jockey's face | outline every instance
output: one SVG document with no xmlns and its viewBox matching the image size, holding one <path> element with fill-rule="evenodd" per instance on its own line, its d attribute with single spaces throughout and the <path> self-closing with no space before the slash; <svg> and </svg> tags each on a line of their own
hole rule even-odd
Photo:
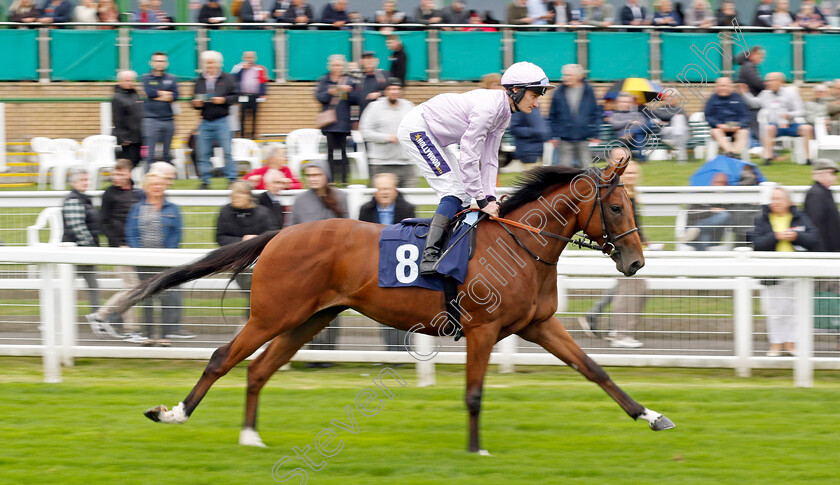
<svg viewBox="0 0 840 485">
<path fill-rule="evenodd" d="M 538 101 L 539 95 L 533 91 L 526 89 L 525 94 L 522 99 L 517 105 L 519 110 L 527 114 L 531 113 L 533 109 L 538 107 Z"/>
</svg>

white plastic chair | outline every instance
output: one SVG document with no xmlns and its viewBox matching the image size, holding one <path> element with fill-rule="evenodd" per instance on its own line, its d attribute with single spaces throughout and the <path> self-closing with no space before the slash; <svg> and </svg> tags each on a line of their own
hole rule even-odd
<svg viewBox="0 0 840 485">
<path fill-rule="evenodd" d="M 820 151 L 840 151 L 840 135 L 829 135 L 826 125 L 826 118 L 822 117 L 817 117 L 814 122 L 815 140 L 817 152 L 817 157 L 820 157 Z"/>
<path fill-rule="evenodd" d="M 775 142 L 781 142 L 783 146 L 790 149 L 791 157 L 791 161 L 797 164 L 804 165 L 809 157 L 809 152 L 813 153 L 817 143 L 813 143 L 806 148 L 805 139 L 801 137 L 777 136 Z M 757 120 L 759 125 L 760 137 L 763 141 L 768 123 L 768 114 L 764 108 L 758 111 Z M 797 118 L 792 121 L 798 123 L 804 123 L 804 120 Z"/>
<path fill-rule="evenodd" d="M 719 151 L 719 146 L 710 133 L 706 140 L 705 146 L 702 150 L 706 153 L 706 160 L 710 160 L 716 157 Z M 741 160 L 750 161 L 750 135 L 748 132 L 747 141 L 742 149 L 741 155 Z M 705 114 L 702 112 L 696 112 L 689 117 L 690 121 L 701 121 L 705 122 Z M 698 148 L 695 148 L 695 156 L 697 153 Z M 708 128 L 711 130 L 711 126 Z"/>
<path fill-rule="evenodd" d="M 173 155 L 172 162 L 176 169 L 177 174 L 177 178 L 182 179 L 188 179 L 186 168 L 186 150 L 183 148 L 176 148 L 172 150 Z"/>
<path fill-rule="evenodd" d="M 39 166 L 38 181 L 38 189 L 43 191 L 46 187 L 47 181 L 47 173 L 51 167 L 52 149 L 52 141 L 50 138 L 42 137 L 35 137 L 30 140 L 30 145 L 33 151 L 37 153 L 37 158 Z"/>
<path fill-rule="evenodd" d="M 289 167 L 295 176 L 300 177 L 301 173 L 301 165 L 305 161 L 326 159 L 326 154 L 320 152 L 320 148 L 326 138 L 319 129 L 298 129 L 289 133 L 286 138 L 287 157 Z"/>
<path fill-rule="evenodd" d="M 247 162 L 250 166 L 250 170 L 256 170 L 262 166 L 262 152 L 258 144 L 252 140 L 244 138 L 234 138 L 232 141 L 232 157 L 235 162 Z"/>
<path fill-rule="evenodd" d="M 47 244 L 55 245 L 60 243 L 63 235 L 63 215 L 61 207 L 50 207 L 41 211 L 33 225 L 27 227 L 27 246 L 33 246 Z M 40 238 L 39 231 L 46 228 L 50 228 L 48 243 L 41 243 Z"/>
<path fill-rule="evenodd" d="M 365 180 L 369 179 L 369 172 L 368 163 L 366 155 L 366 147 L 364 138 L 359 130 L 353 130 L 351 133 L 351 137 L 356 146 L 356 151 L 351 152 L 347 152 L 348 159 L 353 159 L 356 164 L 357 177 Z"/>
<path fill-rule="evenodd" d="M 52 190 L 64 190 L 66 187 L 66 173 L 69 168 L 80 164 L 79 155 L 80 144 L 75 140 L 65 138 L 61 138 L 52 140 L 46 139 L 33 138 L 30 144 L 34 144 L 33 148 L 39 153 L 39 189 L 46 189 L 46 178 L 47 172 L 51 170 L 53 174 L 52 183 Z M 45 157 L 40 156 L 42 152 L 39 148 L 44 149 Z"/>
<path fill-rule="evenodd" d="M 98 177 L 101 170 L 109 170 L 113 169 L 116 163 L 115 151 L 117 146 L 117 141 L 115 136 L 109 135 L 94 135 L 86 138 L 81 142 L 82 157 L 88 171 L 90 187 L 91 190 L 96 190 L 98 186 Z"/>
</svg>

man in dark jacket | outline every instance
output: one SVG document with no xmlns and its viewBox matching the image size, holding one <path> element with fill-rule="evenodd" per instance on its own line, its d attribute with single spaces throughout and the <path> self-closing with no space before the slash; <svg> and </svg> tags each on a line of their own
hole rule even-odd
<svg viewBox="0 0 840 485">
<path fill-rule="evenodd" d="M 265 11 L 262 5 L 262 0 L 242 0 L 239 12 L 239 18 L 242 23 L 259 23 L 266 22 L 269 17 L 269 13 Z"/>
<path fill-rule="evenodd" d="M 170 162 L 170 148 L 175 129 L 173 107 L 173 103 L 177 102 L 179 91 L 176 77 L 166 72 L 168 65 L 168 57 L 166 53 L 158 51 L 152 54 L 150 62 L 151 71 L 141 77 L 143 88 L 147 98 L 145 103 L 144 140 L 148 150 L 147 163 L 150 165 L 156 161 L 155 156 L 157 142 L 162 143 L 163 153 L 163 161 Z"/>
<path fill-rule="evenodd" d="M 39 18 L 38 22 L 47 24 L 52 23 L 60 23 L 69 22 L 72 20 L 73 12 L 73 4 L 68 0 L 45 0 L 40 10 L 43 17 Z"/>
<path fill-rule="evenodd" d="M 627 2 L 621 9 L 620 14 L 621 24 L 626 25 L 646 25 L 651 23 L 648 19 L 646 8 L 639 5 L 639 0 L 627 0 Z"/>
<path fill-rule="evenodd" d="M 731 79 L 727 77 L 719 77 L 715 83 L 715 93 L 708 100 L 704 110 L 705 118 L 710 128 L 711 137 L 719 144 L 722 153 L 733 158 L 739 158 L 748 140 L 750 117 L 749 109 L 739 94 L 733 92 L 733 85 Z"/>
<path fill-rule="evenodd" d="M 379 60 L 373 51 L 365 51 L 362 55 L 361 61 L 362 75 L 361 79 L 357 82 L 356 87 L 358 92 L 359 114 L 361 116 L 368 104 L 381 97 L 388 81 L 388 77 L 386 72 L 377 68 Z"/>
<path fill-rule="evenodd" d="M 277 7 L 282 1 L 276 1 L 274 10 L 272 14 L 278 22 L 292 23 L 297 25 L 291 29 L 306 29 L 306 24 L 312 23 L 315 19 L 312 7 L 304 0 L 292 0 L 290 5 L 284 10 Z M 282 11 L 282 18 L 276 16 Z"/>
<path fill-rule="evenodd" d="M 134 87 L 137 75 L 134 71 L 120 71 L 117 76 L 118 82 L 112 102 L 112 117 L 114 125 L 114 135 L 122 149 L 122 157 L 131 161 L 135 168 L 139 163 L 141 156 L 142 134 L 142 128 L 144 113 L 143 101 Z"/>
<path fill-rule="evenodd" d="M 396 175 L 388 173 L 381 173 L 373 177 L 373 185 L 376 189 L 373 199 L 361 206 L 359 216 L 360 221 L 370 222 L 388 225 L 397 223 L 404 219 L 415 217 L 415 207 L 406 201 L 397 190 L 398 180 Z"/>
<path fill-rule="evenodd" d="M 837 181 L 838 164 L 828 159 L 819 159 L 814 163 L 812 175 L 815 182 L 807 192 L 804 205 L 805 211 L 820 232 L 820 241 L 819 250 L 826 252 L 840 252 L 840 213 L 832 195 L 831 188 Z"/>
<path fill-rule="evenodd" d="M 282 230 L 284 222 L 286 210 L 281 201 L 279 196 L 282 191 L 288 189 L 288 180 L 282 172 L 276 169 L 269 169 L 263 177 L 263 182 L 267 190 L 256 197 L 257 203 L 270 211 L 274 219 L 276 228 Z"/>
<path fill-rule="evenodd" d="M 584 167 L 589 165 L 592 159 L 589 149 L 589 142 L 596 142 L 602 120 L 602 114 L 591 86 L 583 80 L 584 70 L 579 64 L 567 64 L 562 67 L 562 84 L 553 95 L 548 119 L 555 149 L 559 151 L 561 165 L 570 166 L 577 164 Z"/>
<path fill-rule="evenodd" d="M 216 51 L 205 51 L 200 57 L 202 73 L 196 80 L 194 88 L 194 96 L 192 102 L 194 108 L 201 111 L 202 121 L 200 125 L 198 140 L 199 156 L 198 160 L 202 180 L 201 189 L 208 189 L 212 170 L 210 159 L 213 149 L 213 143 L 217 142 L 224 152 L 225 162 L 225 176 L 231 183 L 237 179 L 237 173 L 236 166 L 231 156 L 231 146 L 232 134 L 228 119 L 230 106 L 236 102 L 238 88 L 235 78 L 230 74 L 223 72 L 221 68 L 223 61 L 222 55 Z"/>
<path fill-rule="evenodd" d="M 772 16 L 774 9 L 774 0 L 761 0 L 761 3 L 758 4 L 756 8 L 752 25 L 759 27 L 772 27 Z"/>
<path fill-rule="evenodd" d="M 734 58 L 734 63 L 741 65 L 736 82 L 747 86 L 749 91 L 753 96 L 757 96 L 765 89 L 764 80 L 758 70 L 758 65 L 762 63 L 766 56 L 766 52 L 761 46 L 753 46 L 749 52 L 743 52 Z M 758 109 L 750 109 L 750 125 L 751 135 L 753 139 L 758 139 L 759 129 L 757 119 Z"/>
<path fill-rule="evenodd" d="M 322 13 L 320 22 L 332 25 L 334 29 L 339 29 L 344 27 L 350 20 L 346 10 L 347 6 L 347 0 L 333 0 L 325 6 Z"/>
<path fill-rule="evenodd" d="M 405 85 L 407 70 L 407 55 L 403 47 L 403 44 L 399 36 L 393 34 L 387 37 L 386 44 L 391 53 L 389 58 L 390 62 L 389 73 L 390 71 L 390 77 L 394 77 L 399 79 L 404 87 Z"/>
<path fill-rule="evenodd" d="M 542 156 L 544 149 L 544 143 L 551 139 L 551 131 L 545 118 L 543 116 L 538 106 L 529 113 L 518 111 L 511 116 L 510 131 L 514 138 L 515 149 L 514 157 L 519 160 L 524 164 L 529 164 L 536 163 Z"/>
<path fill-rule="evenodd" d="M 89 179 L 87 171 L 79 167 L 69 170 L 68 181 L 72 189 L 63 201 L 62 208 L 64 231 L 61 242 L 71 242 L 80 247 L 99 247 L 100 226 L 99 215 L 92 202 L 91 198 L 85 193 L 88 189 Z M 78 265 L 77 270 L 86 282 L 88 286 L 89 303 L 92 309 L 99 307 L 99 301 L 98 286 L 94 266 L 90 265 Z"/>
</svg>

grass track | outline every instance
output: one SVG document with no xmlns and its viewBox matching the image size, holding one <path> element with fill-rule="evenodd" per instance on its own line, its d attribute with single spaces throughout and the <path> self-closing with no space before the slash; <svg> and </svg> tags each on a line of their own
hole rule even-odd
<svg viewBox="0 0 840 485">
<path fill-rule="evenodd" d="M 356 436 L 330 425 L 332 418 L 347 421 L 344 409 L 363 388 L 374 388 L 370 380 L 380 367 L 343 365 L 333 369 L 312 371 L 297 368 L 275 376 L 264 391 L 261 403 L 260 430 L 269 450 L 240 447 L 236 443 L 243 412 L 245 368 L 240 365 L 214 387 L 186 426 L 155 425 L 140 414 L 145 408 L 162 402 L 171 406 L 184 397 L 203 369 L 204 362 L 80 359 L 74 368 L 65 369 L 63 384 L 42 385 L 39 358 L 0 358 L 0 391 L 5 407 L 0 429 L 5 442 L 0 451 L 1 483 L 182 483 L 197 484 L 272 483 L 271 466 L 286 455 L 294 457 L 293 446 L 313 446 L 316 434 L 324 428 L 336 430 L 345 447 L 320 470 L 307 473 L 311 484 L 569 483 L 592 484 L 832 483 L 837 477 L 837 404 L 840 400 L 840 372 L 818 372 L 814 389 L 793 389 L 790 371 L 762 371 L 750 379 L 736 379 L 730 370 L 640 369 L 610 369 L 614 379 L 638 401 L 668 415 L 679 427 L 659 434 L 628 418 L 603 392 L 566 367 L 526 368 L 514 375 L 488 374 L 482 418 L 483 444 L 495 455 L 491 459 L 466 454 L 466 415 L 463 403 L 463 374 L 461 366 L 438 366 L 437 387 L 417 389 L 412 366 L 396 369 L 409 383 L 405 388 L 393 387 L 395 395 L 374 418 L 354 413 L 360 430 Z M 293 460 L 282 469 L 288 471 L 299 462 Z M 313 450 L 309 455 L 317 461 L 322 458 Z"/>
</svg>

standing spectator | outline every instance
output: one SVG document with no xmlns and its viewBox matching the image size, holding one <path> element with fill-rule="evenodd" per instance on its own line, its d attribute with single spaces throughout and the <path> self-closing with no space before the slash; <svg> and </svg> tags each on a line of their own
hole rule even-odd
<svg viewBox="0 0 840 485">
<path fill-rule="evenodd" d="M 391 52 L 389 59 L 390 63 L 389 71 L 390 73 L 390 77 L 395 77 L 399 79 L 404 87 L 405 85 L 408 61 L 407 59 L 407 55 L 403 47 L 403 44 L 399 36 L 395 34 L 392 34 L 387 37 L 386 43 L 387 47 Z"/>
<path fill-rule="evenodd" d="M 466 6 L 464 0 L 453 0 L 451 4 L 442 10 L 442 24 L 464 24 L 468 23 L 469 12 L 466 10 Z"/>
<path fill-rule="evenodd" d="M 413 163 L 401 147 L 397 137 L 397 130 L 402 120 L 415 105 L 402 97 L 402 83 L 396 78 L 392 78 L 388 81 L 385 91 L 385 97 L 370 104 L 363 113 L 359 125 L 359 129 L 369 147 L 367 155 L 372 174 L 387 173 L 394 174 L 398 179 L 398 187 L 416 187 L 416 170 Z"/>
<path fill-rule="evenodd" d="M 428 25 L 440 24 L 443 20 L 443 12 L 435 7 L 435 0 L 420 0 L 419 4 L 414 13 L 413 22 Z"/>
<path fill-rule="evenodd" d="M 526 0 L 513 0 L 508 6 L 506 18 L 506 23 L 513 25 L 529 25 L 534 21 L 528 14 L 528 10 Z"/>
<path fill-rule="evenodd" d="M 336 122 L 321 128 L 327 139 L 327 159 L 335 182 L 346 184 L 349 163 L 346 152 L 346 140 L 351 131 L 350 114 L 350 108 L 352 104 L 358 104 L 358 98 L 352 81 L 346 73 L 346 61 L 344 55 L 335 54 L 328 57 L 328 73 L 320 78 L 318 84 L 316 92 L 316 99 L 322 104 L 322 110 L 335 109 Z"/>
<path fill-rule="evenodd" d="M 203 5 L 199 11 L 198 18 L 198 23 L 215 24 L 219 24 L 225 22 L 226 20 L 225 12 L 219 2 L 215 0 L 207 0 L 207 2 Z"/>
<path fill-rule="evenodd" d="M 94 208 L 91 198 L 85 193 L 88 189 L 89 181 L 87 170 L 78 166 L 68 170 L 68 181 L 72 189 L 62 202 L 62 210 L 64 230 L 61 242 L 69 242 L 74 243 L 79 247 L 99 247 L 100 223 L 98 211 Z M 96 273 L 93 265 L 78 265 L 77 270 L 88 286 L 88 295 L 91 312 L 100 305 Z"/>
<path fill-rule="evenodd" d="M 26 23 L 33 23 L 43 16 L 41 10 L 35 6 L 35 0 L 17 0 L 10 6 L 8 20 L 9 22 Z"/>
<path fill-rule="evenodd" d="M 813 4 L 805 3 L 803 2 L 798 13 L 796 14 L 795 21 L 795 25 L 807 30 L 815 30 L 819 29 L 825 25 L 825 18 L 818 12 Z"/>
<path fill-rule="evenodd" d="M 766 56 L 766 52 L 761 46 L 754 46 L 748 51 L 743 52 L 734 58 L 735 63 L 741 65 L 736 82 L 740 85 L 745 85 L 753 96 L 758 96 L 760 92 L 764 90 L 764 82 L 762 76 L 759 74 L 758 65 L 762 63 Z M 757 116 L 759 109 L 750 106 L 750 121 L 751 139 L 757 141 L 760 135 L 760 132 L 757 120 Z M 739 91 L 743 94 L 743 87 L 739 87 Z"/>
<path fill-rule="evenodd" d="M 719 77 L 715 83 L 715 93 L 707 101 L 704 111 L 706 120 L 710 128 L 710 135 L 720 147 L 722 153 L 733 158 L 739 158 L 749 138 L 750 113 L 746 104 L 738 93 L 734 93 L 731 79 L 727 77 Z"/>
<path fill-rule="evenodd" d="M 693 0 L 691 8 L 686 12 L 685 21 L 685 25 L 703 28 L 708 28 L 715 24 L 715 16 L 707 0 Z"/>
<path fill-rule="evenodd" d="M 597 27 L 607 27 L 613 24 L 615 20 L 615 7 L 610 3 L 605 3 L 604 0 L 590 0 L 588 4 L 581 3 L 582 7 L 581 21 L 585 24 Z"/>
<path fill-rule="evenodd" d="M 329 170 L 321 160 L 314 160 L 305 165 L 304 173 L 309 190 L 297 196 L 292 211 L 292 225 L 334 218 L 346 218 L 348 213 L 346 194 L 328 185 Z M 315 345 L 319 345 L 321 349 L 334 350 L 338 335 L 339 318 L 337 317 L 311 341 Z M 306 364 L 309 367 L 316 368 L 331 367 L 331 363 L 326 362 L 320 363 L 314 362 Z"/>
<path fill-rule="evenodd" d="M 146 164 L 150 165 L 156 161 L 156 149 L 157 143 L 162 143 L 163 160 L 169 163 L 171 161 L 170 152 L 171 144 L 175 129 L 173 103 L 177 102 L 179 91 L 177 80 L 175 76 L 166 72 L 168 65 L 168 57 L 166 53 L 159 51 L 152 54 L 150 61 L 151 71 L 143 75 L 141 79 L 146 96 L 144 125 L 145 143 L 148 152 Z"/>
<path fill-rule="evenodd" d="M 639 5 L 639 0 L 627 0 L 627 3 L 622 7 L 620 16 L 622 25 L 647 25 L 651 23 L 647 20 L 647 11 L 645 7 Z"/>
<path fill-rule="evenodd" d="M 163 9 L 161 0 L 150 0 L 150 7 L 153 13 L 155 18 L 155 22 L 160 23 L 172 23 L 173 21 L 171 17 Z M 167 27 L 157 27 L 159 29 L 163 29 Z"/>
<path fill-rule="evenodd" d="M 202 178 L 201 189 L 208 189 L 212 170 L 210 159 L 212 154 L 214 141 L 222 147 L 225 159 L 225 175 L 231 183 L 237 178 L 236 165 L 231 157 L 231 132 L 228 117 L 231 105 L 237 101 L 237 84 L 235 78 L 231 75 L 222 71 L 221 67 L 223 63 L 222 55 L 216 51 L 204 51 L 200 57 L 202 73 L 197 79 L 194 88 L 194 96 L 192 102 L 194 108 L 201 111 L 202 121 L 200 126 L 198 143 L 199 147 L 199 164 Z"/>
<path fill-rule="evenodd" d="M 587 166 L 591 161 L 591 155 L 589 149 L 589 142 L 598 142 L 599 131 L 602 120 L 601 110 L 598 104 L 591 86 L 583 79 L 584 71 L 581 65 L 575 64 L 567 64 L 562 67 L 562 84 L 553 95 L 548 118 L 552 136 L 552 143 L 560 156 L 560 164 L 566 166 L 578 165 Z"/>
<path fill-rule="evenodd" d="M 135 88 L 136 73 L 132 71 L 120 71 L 117 77 L 118 81 L 112 101 L 112 117 L 114 125 L 114 134 L 121 149 L 123 158 L 129 159 L 135 168 L 139 163 L 141 156 L 142 134 L 143 116 L 144 112 L 142 100 Z"/>
<path fill-rule="evenodd" d="M 69 0 L 45 0 L 45 1 L 41 10 L 42 17 L 38 19 L 38 22 L 46 24 L 70 22 L 72 20 L 73 10 L 73 6 Z"/>
<path fill-rule="evenodd" d="M 788 252 L 817 250 L 820 244 L 817 230 L 807 215 L 798 211 L 792 205 L 788 192 L 780 186 L 773 191 L 770 203 L 756 219 L 752 240 L 755 251 L 773 251 Z M 762 281 L 761 300 L 763 310 L 766 315 L 767 337 L 770 344 L 767 356 L 780 356 L 782 351 L 794 356 L 796 317 L 795 288 L 793 279 L 768 278 Z M 801 322 L 808 325 L 812 322 Z"/>
<path fill-rule="evenodd" d="M 321 17 L 321 22 L 327 24 L 331 24 L 334 29 L 341 29 L 350 21 L 350 19 L 346 10 L 347 6 L 347 0 L 331 0 L 323 9 Z"/>
<path fill-rule="evenodd" d="M 182 227 L 180 211 L 176 205 L 166 199 L 164 193 L 168 183 L 165 177 L 157 172 L 151 171 L 144 176 L 143 185 L 144 197 L 130 209 L 126 224 L 126 240 L 131 248 L 177 248 L 180 244 Z M 144 312 L 145 332 L 146 341 L 142 345 L 169 347 L 170 343 L 169 339 L 177 338 L 182 339 L 195 338 L 193 334 L 180 330 L 178 324 L 181 317 L 179 289 L 170 289 L 160 294 L 161 316 L 162 327 L 154 325 L 154 309 L 152 299 L 147 299 L 142 302 Z M 144 281 L 167 269 L 163 267 L 144 266 L 137 269 L 139 280 Z"/>
<path fill-rule="evenodd" d="M 533 19 L 532 25 L 546 25 L 553 22 L 554 16 L 553 12 L 550 12 L 547 5 L 546 0 L 527 0 L 528 16 Z"/>
<path fill-rule="evenodd" d="M 286 209 L 282 204 L 280 196 L 283 191 L 290 188 L 289 180 L 281 171 L 274 169 L 269 169 L 265 174 L 263 178 L 264 185 L 266 190 L 257 197 L 257 203 L 266 208 L 272 215 L 276 228 L 281 230 L 284 226 Z"/>
<path fill-rule="evenodd" d="M 243 179 L 253 186 L 254 189 L 259 190 L 266 189 L 265 175 L 271 170 L 275 170 L 279 171 L 285 180 L 283 181 L 287 189 L 301 189 L 302 185 L 294 175 L 287 165 L 286 150 L 284 145 L 277 143 L 272 143 L 267 148 L 265 165 L 246 174 Z"/>
<path fill-rule="evenodd" d="M 266 91 L 269 78 L 267 67 L 256 64 L 257 56 L 255 51 L 245 51 L 242 57 L 242 62 L 233 67 L 231 72 L 236 78 L 239 88 L 240 119 L 241 133 L 242 138 L 257 139 L 257 115 L 258 105 L 266 100 Z M 247 129 L 249 118 L 251 129 Z"/>
<path fill-rule="evenodd" d="M 266 232 L 278 229 L 273 215 L 268 209 L 255 203 L 249 184 L 243 181 L 238 181 L 231 184 L 231 202 L 221 208 L 217 219 L 216 240 L 219 247 L 249 240 Z M 235 280 L 237 284 L 246 294 L 247 304 L 245 315 L 246 321 L 250 316 L 250 292 L 252 276 L 252 271 L 249 269 L 236 275 Z"/>
<path fill-rule="evenodd" d="M 731 26 L 741 23 L 738 19 L 734 0 L 724 0 L 721 5 L 721 6 L 716 15 L 716 25 L 721 26 Z"/>
<path fill-rule="evenodd" d="M 131 208 L 139 199 L 139 194 L 134 189 L 130 173 L 133 165 L 126 159 L 119 159 L 111 171 L 112 185 L 106 189 L 102 196 L 102 204 L 100 212 L 100 218 L 103 230 L 108 239 L 109 247 L 127 248 L 128 244 L 126 240 L 125 230 L 128 214 Z M 137 322 L 135 313 L 133 308 L 128 309 L 123 315 L 111 314 L 108 311 L 119 297 L 116 293 L 102 306 L 95 313 L 87 314 L 86 318 L 94 332 L 100 337 L 103 332 L 113 337 L 124 337 L 120 334 L 123 330 L 134 331 Z M 122 280 L 125 288 L 133 288 L 139 281 L 133 267 L 126 265 L 118 265 L 114 268 Z M 140 338 L 139 334 L 129 335 L 129 341 L 140 343 L 146 338 Z M 126 328 L 112 327 L 114 323 L 126 323 Z"/>
<path fill-rule="evenodd" d="M 529 113 L 518 111 L 512 114 L 510 125 L 510 131 L 514 138 L 515 149 L 514 156 L 526 165 L 535 163 L 541 160 L 544 149 L 544 143 L 551 139 L 552 133 L 548 123 L 542 114 L 538 106 Z"/>
<path fill-rule="evenodd" d="M 97 10 L 99 19 L 99 22 L 108 23 L 116 23 L 120 21 L 119 16 L 119 11 L 113 0 L 100 0 Z M 112 26 L 104 26 L 100 28 L 108 30 L 116 28 Z"/>
<path fill-rule="evenodd" d="M 552 18 L 552 23 L 556 25 L 565 25 L 579 23 L 577 18 L 574 18 L 571 5 L 565 0 L 554 0 L 547 3 L 547 9 Z"/>
<path fill-rule="evenodd" d="M 812 175 L 814 182 L 806 194 L 804 206 L 805 212 L 818 230 L 820 243 L 818 250 L 825 252 L 840 252 L 840 216 L 830 188 L 837 183 L 838 165 L 829 159 L 818 159 L 813 167 Z"/>
<path fill-rule="evenodd" d="M 501 75 L 498 73 L 489 73 L 482 76 L 479 82 L 479 89 L 505 89 L 501 84 Z"/>
<path fill-rule="evenodd" d="M 92 0 L 80 0 L 79 4 L 73 9 L 73 22 L 94 24 L 95 23 L 100 22 L 96 3 Z M 91 30 L 96 28 L 93 26 L 82 26 L 76 28 L 80 30 Z M 141 3 L 141 9 L 142 7 L 142 2 Z"/>
<path fill-rule="evenodd" d="M 151 9 L 150 0 L 138 0 L 137 4 L 138 6 L 136 10 L 132 14 L 132 22 L 139 23 L 156 23 L 156 16 Z M 80 0 L 80 4 L 85 2 L 87 0 Z M 81 7 L 76 7 L 77 11 Z"/>
<path fill-rule="evenodd" d="M 794 22 L 789 10 L 789 0 L 776 0 L 775 7 L 771 16 L 771 26 L 775 28 L 794 26 Z"/>
<path fill-rule="evenodd" d="M 652 20 L 652 25 L 665 27 L 670 26 L 677 26 L 682 25 L 683 20 L 678 13 L 674 11 L 672 3 L 670 0 L 659 0 L 655 5 L 655 11 Z"/>
<path fill-rule="evenodd" d="M 773 0 L 760 0 L 760 2 L 756 9 L 754 16 L 753 25 L 760 27 L 770 27 L 774 24 L 772 22 L 773 10 L 774 12 Z"/>
<path fill-rule="evenodd" d="M 269 17 L 269 13 L 265 11 L 262 5 L 262 0 L 242 0 L 238 16 L 239 16 L 240 22 L 245 23 L 262 23 L 267 21 Z"/>
<path fill-rule="evenodd" d="M 305 28 L 305 26 L 313 21 L 315 17 L 311 5 L 304 0 L 292 0 L 291 4 L 285 10 L 282 18 L 278 18 L 278 22 L 280 21 L 294 24 L 300 28 Z M 280 10 L 276 5 L 280 3 L 279 0 L 275 6 L 274 15 Z"/>
<path fill-rule="evenodd" d="M 372 102 L 380 98 L 388 82 L 388 77 L 386 72 L 378 68 L 379 60 L 373 51 L 366 51 L 362 54 L 361 63 L 362 72 L 361 78 L 356 85 L 360 115 L 364 113 L 365 108 Z"/>
<path fill-rule="evenodd" d="M 406 22 L 406 16 L 404 12 L 397 10 L 397 2 L 394 0 L 384 0 L 382 10 L 376 11 L 375 18 L 375 23 L 386 24 L 398 24 Z"/>
</svg>

